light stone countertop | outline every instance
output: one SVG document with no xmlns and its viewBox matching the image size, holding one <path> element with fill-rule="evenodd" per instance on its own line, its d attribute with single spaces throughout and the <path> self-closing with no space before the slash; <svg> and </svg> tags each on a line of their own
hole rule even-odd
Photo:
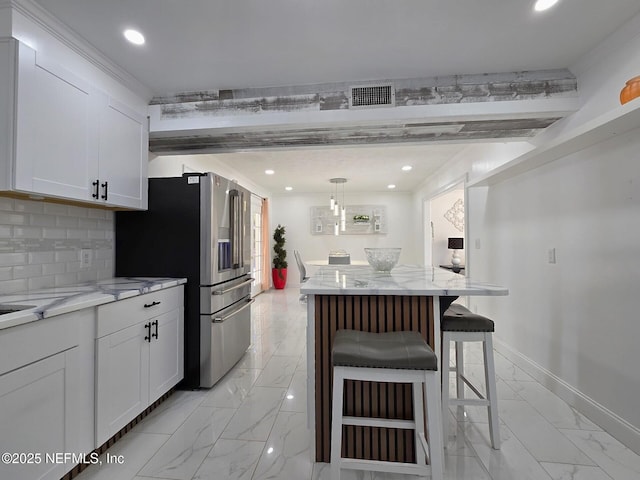
<svg viewBox="0 0 640 480">
<path fill-rule="evenodd" d="M 396 267 L 389 273 L 374 272 L 370 266 L 343 265 L 332 265 L 320 269 L 301 285 L 300 292 L 304 294 L 331 295 L 396 295 L 453 296 L 473 295 L 486 296 L 508 295 L 507 287 L 477 281 L 441 268 L 409 265 L 400 265 Z"/>
<path fill-rule="evenodd" d="M 0 315 L 0 330 L 11 327 L 43 319 L 132 297 L 168 288 L 186 283 L 186 278 L 154 278 L 132 277 L 115 277 L 109 279 L 73 285 L 24 292 L 7 295 L 0 295 L 0 306 L 9 308 L 13 305 L 30 306 L 30 308 L 16 312 Z"/>
</svg>

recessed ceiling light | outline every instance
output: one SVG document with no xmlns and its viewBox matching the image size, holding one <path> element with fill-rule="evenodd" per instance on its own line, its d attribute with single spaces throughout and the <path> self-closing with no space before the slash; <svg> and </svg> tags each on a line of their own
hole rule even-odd
<svg viewBox="0 0 640 480">
<path fill-rule="evenodd" d="M 127 40 L 132 43 L 136 45 L 141 45 L 145 43 L 145 39 L 143 35 L 139 31 L 131 29 L 129 29 L 124 31 L 124 35 Z"/>
<path fill-rule="evenodd" d="M 273 175 L 275 173 L 274 170 L 270 169 L 266 169 L 264 173 L 268 175 Z"/>
<path fill-rule="evenodd" d="M 403 172 L 404 171 L 408 171 L 412 170 L 412 166 L 410 165 L 406 165 L 402 167 Z"/>
<path fill-rule="evenodd" d="M 396 185 L 394 184 L 390 184 L 386 187 L 389 189 L 395 189 L 396 187 Z"/>
<path fill-rule="evenodd" d="M 292 191 L 293 189 L 294 188 L 290 186 L 286 186 L 285 189 L 287 191 Z"/>
<path fill-rule="evenodd" d="M 537 0 L 534 6 L 534 10 L 540 12 L 548 9 L 555 5 L 558 1 L 559 0 Z"/>
</svg>

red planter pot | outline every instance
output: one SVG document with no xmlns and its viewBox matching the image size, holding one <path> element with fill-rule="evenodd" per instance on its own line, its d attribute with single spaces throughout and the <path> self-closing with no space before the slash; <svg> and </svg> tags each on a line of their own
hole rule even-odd
<svg viewBox="0 0 640 480">
<path fill-rule="evenodd" d="M 286 283 L 287 275 L 287 269 L 280 269 L 272 268 L 272 279 L 274 288 L 279 289 L 284 289 Z"/>
</svg>

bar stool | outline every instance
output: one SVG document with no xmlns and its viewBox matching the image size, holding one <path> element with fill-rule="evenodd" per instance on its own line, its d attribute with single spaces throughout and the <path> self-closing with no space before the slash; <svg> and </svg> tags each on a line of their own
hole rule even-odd
<svg viewBox="0 0 640 480">
<path fill-rule="evenodd" d="M 441 323 L 442 339 L 442 369 L 444 374 L 442 381 L 443 434 L 445 449 L 448 442 L 448 417 L 450 405 L 464 405 L 487 406 L 489 423 L 491 445 L 495 449 L 500 449 L 500 441 L 495 370 L 493 353 L 492 334 L 494 330 L 494 322 L 486 317 L 473 313 L 461 304 L 451 304 L 449 308 L 444 312 Z M 463 342 L 478 341 L 483 342 L 484 371 L 485 375 L 486 397 L 464 376 Z M 449 398 L 449 371 L 454 371 L 456 375 L 456 397 Z M 455 341 L 455 366 L 446 368 L 450 362 L 450 341 Z M 464 398 L 464 392 L 464 383 L 476 394 L 478 398 Z"/>
<path fill-rule="evenodd" d="M 356 469 L 419 475 L 431 475 L 433 480 L 441 480 L 443 475 L 442 419 L 439 398 L 440 379 L 437 370 L 437 357 L 419 333 L 410 331 L 379 333 L 374 333 L 350 330 L 337 330 L 332 351 L 333 375 L 332 422 L 331 437 L 331 480 L 339 480 L 341 469 Z M 414 420 L 343 416 L 343 391 L 345 379 L 399 383 L 412 383 Z M 396 462 L 342 458 L 342 425 L 351 425 L 411 429 L 415 430 L 416 463 Z M 427 438 L 424 429 L 424 417 L 425 405 L 427 416 Z"/>
</svg>

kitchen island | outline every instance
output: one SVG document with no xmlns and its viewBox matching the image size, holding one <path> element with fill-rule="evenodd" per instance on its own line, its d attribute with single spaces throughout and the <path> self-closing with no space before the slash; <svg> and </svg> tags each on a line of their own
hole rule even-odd
<svg viewBox="0 0 640 480">
<path fill-rule="evenodd" d="M 374 272 L 370 266 L 336 265 L 322 268 L 301 286 L 301 293 L 307 295 L 307 319 L 308 422 L 312 432 L 312 441 L 315 446 L 315 462 L 330 462 L 330 447 L 332 379 L 331 351 L 335 334 L 338 329 L 350 329 L 375 332 L 411 330 L 420 332 L 439 357 L 440 343 L 440 298 L 473 295 L 508 295 L 506 287 L 479 282 L 444 269 L 419 266 L 398 266 L 389 273 Z M 411 385 L 355 381 L 348 381 L 345 386 L 345 414 L 356 416 L 383 416 L 409 419 L 413 418 Z M 372 427 L 344 426 L 343 457 L 414 462 L 413 431 Z"/>
</svg>

